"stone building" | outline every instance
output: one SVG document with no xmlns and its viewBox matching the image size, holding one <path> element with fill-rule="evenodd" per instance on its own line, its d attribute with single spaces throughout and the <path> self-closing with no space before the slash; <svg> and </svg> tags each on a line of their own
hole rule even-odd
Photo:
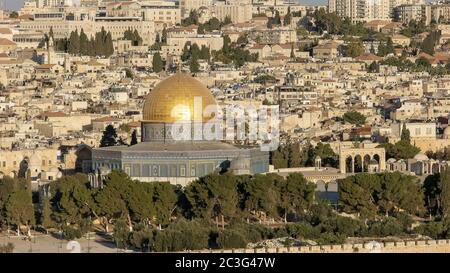
<svg viewBox="0 0 450 273">
<path fill-rule="evenodd" d="M 122 170 L 133 178 L 145 182 L 169 182 L 175 184 L 185 185 L 194 180 L 210 173 L 231 170 L 235 167 L 238 173 L 254 174 L 267 172 L 269 168 L 269 157 L 268 152 L 263 152 L 259 147 L 237 146 L 223 142 L 195 138 L 198 133 L 202 134 L 202 128 L 215 118 L 211 115 L 198 115 L 195 103 L 196 98 L 201 98 L 202 104 L 201 112 L 205 113 L 209 108 L 217 105 L 213 96 L 205 86 L 189 75 L 180 72 L 159 83 L 148 95 L 144 104 L 142 125 L 141 142 L 133 146 L 118 146 L 94 149 L 92 153 L 92 167 L 95 173 L 104 168 L 111 170 Z M 177 131 L 180 124 L 190 127 L 187 131 Z M 178 134 L 183 134 L 189 140 L 178 140 Z"/>
</svg>

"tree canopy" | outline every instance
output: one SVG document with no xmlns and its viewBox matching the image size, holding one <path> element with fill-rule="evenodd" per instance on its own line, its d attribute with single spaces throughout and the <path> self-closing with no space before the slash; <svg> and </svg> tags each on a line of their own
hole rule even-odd
<svg viewBox="0 0 450 273">
<path fill-rule="evenodd" d="M 347 111 L 343 116 L 343 120 L 346 122 L 357 125 L 362 125 L 365 123 L 366 119 L 366 117 L 360 113 L 356 111 Z"/>
</svg>

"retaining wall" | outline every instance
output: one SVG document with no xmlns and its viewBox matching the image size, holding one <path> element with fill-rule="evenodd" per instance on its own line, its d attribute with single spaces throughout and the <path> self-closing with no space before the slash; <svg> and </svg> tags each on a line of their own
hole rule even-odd
<svg viewBox="0 0 450 273">
<path fill-rule="evenodd" d="M 373 243 L 357 244 L 325 245 L 317 246 L 284 247 L 272 248 L 241 249 L 213 250 L 190 251 L 194 253 L 446 253 L 450 253 L 450 240 L 420 240 L 416 241 L 408 241 L 388 242 L 384 242 L 376 244 Z"/>
</svg>

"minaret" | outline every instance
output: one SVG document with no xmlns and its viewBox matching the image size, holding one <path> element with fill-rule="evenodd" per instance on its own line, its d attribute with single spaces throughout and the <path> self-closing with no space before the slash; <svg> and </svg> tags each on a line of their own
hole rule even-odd
<svg viewBox="0 0 450 273">
<path fill-rule="evenodd" d="M 52 64 L 53 58 L 55 54 L 54 47 L 54 42 L 53 37 L 50 36 L 49 39 L 47 49 L 48 60 L 48 64 Z"/>
</svg>

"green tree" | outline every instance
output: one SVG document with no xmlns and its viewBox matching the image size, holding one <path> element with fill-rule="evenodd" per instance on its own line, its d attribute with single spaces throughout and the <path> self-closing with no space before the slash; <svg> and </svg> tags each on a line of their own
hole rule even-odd
<svg viewBox="0 0 450 273">
<path fill-rule="evenodd" d="M 277 175 L 256 175 L 253 179 L 247 180 L 246 179 L 242 185 L 242 188 L 245 193 L 245 197 L 243 201 L 245 210 L 248 213 L 254 211 L 258 213 L 262 212 L 266 215 L 273 216 L 277 216 L 276 204 L 279 202 L 279 193 L 275 187 L 275 181 L 283 179 Z"/>
<path fill-rule="evenodd" d="M 137 132 L 138 131 L 134 130 L 133 131 L 131 138 L 130 146 L 133 146 L 137 144 L 138 143 L 137 136 Z"/>
<path fill-rule="evenodd" d="M 309 182 L 304 178 L 302 174 L 296 173 L 289 175 L 286 179 L 280 180 L 276 180 L 276 186 L 280 194 L 280 200 L 279 204 L 283 214 L 285 222 L 287 221 L 287 214 L 290 213 L 300 214 L 306 210 L 310 208 L 313 203 L 315 194 L 315 185 Z"/>
<path fill-rule="evenodd" d="M 357 42 L 353 42 L 349 43 L 348 48 L 347 46 L 346 56 L 350 57 L 354 57 L 352 58 L 359 56 L 365 52 L 364 47 L 360 41 L 355 41 Z"/>
<path fill-rule="evenodd" d="M 54 39 L 54 34 L 53 27 L 50 27 L 50 28 L 49 32 L 48 37 Z"/>
<path fill-rule="evenodd" d="M 53 226 L 53 222 L 51 217 L 52 211 L 50 202 L 48 198 L 46 197 L 44 197 L 42 204 L 41 212 L 40 213 L 40 217 L 39 221 L 40 225 L 46 229 L 50 228 Z"/>
<path fill-rule="evenodd" d="M 0 179 L 0 224 L 4 225 L 8 221 L 6 221 L 3 209 L 6 202 L 12 192 L 18 188 L 19 181 L 16 179 L 11 178 L 7 176 L 4 176 L 4 177 Z"/>
<path fill-rule="evenodd" d="M 274 24 L 273 21 L 273 19 L 272 18 L 268 18 L 266 26 L 268 29 L 272 29 Z"/>
<path fill-rule="evenodd" d="M 125 68 L 125 76 L 130 79 L 134 79 L 134 75 L 133 71 L 129 68 Z"/>
<path fill-rule="evenodd" d="M 190 11 L 188 18 L 183 19 L 181 22 L 182 26 L 197 25 L 200 23 L 198 22 L 199 16 L 197 10 L 194 9 Z"/>
<path fill-rule="evenodd" d="M 281 147 L 279 147 L 279 148 L 271 153 L 271 164 L 277 169 L 283 168 L 287 168 L 288 166 L 288 162 L 286 158 L 284 156 L 281 150 Z"/>
<path fill-rule="evenodd" d="M 178 192 L 177 188 L 173 185 L 166 183 L 154 183 L 153 188 L 153 202 L 155 209 L 156 219 L 156 223 L 163 225 L 167 225 L 170 221 L 173 213 L 177 206 L 178 198 Z"/>
<path fill-rule="evenodd" d="M 450 223 L 449 222 L 450 214 L 450 172 L 448 168 L 446 168 L 442 171 L 441 172 L 439 182 L 439 197 L 442 216 L 446 224 Z"/>
<path fill-rule="evenodd" d="M 239 232 L 240 231 L 230 230 L 224 230 L 220 232 L 217 239 L 217 243 L 220 249 L 221 248 L 225 249 L 242 248 L 246 248 L 248 243 L 244 235 Z"/>
<path fill-rule="evenodd" d="M 232 23 L 232 21 L 230 17 L 230 16 L 227 15 L 224 19 L 223 23 L 221 24 L 224 25 L 228 25 Z"/>
<path fill-rule="evenodd" d="M 421 215 L 425 212 L 424 201 L 424 197 L 421 186 L 415 177 L 402 174 L 398 172 L 392 173 L 379 173 L 375 174 L 363 173 L 348 177 L 339 181 L 339 194 L 340 198 L 339 202 L 344 211 L 351 213 L 359 213 L 361 217 L 374 219 L 376 215 L 382 214 L 388 217 L 391 215 L 404 211 L 409 214 L 414 215 Z"/>
<path fill-rule="evenodd" d="M 9 14 L 9 18 L 14 19 L 18 18 L 18 16 L 19 16 L 17 11 L 13 11 Z"/>
<path fill-rule="evenodd" d="M 404 123 L 402 127 L 401 136 L 401 141 L 403 141 L 409 144 L 410 144 L 411 139 L 410 135 L 410 131 L 406 128 L 406 124 Z"/>
<path fill-rule="evenodd" d="M 102 138 L 100 142 L 100 147 L 104 147 L 115 146 L 117 145 L 117 134 L 116 130 L 113 125 L 108 125 L 104 130 Z"/>
<path fill-rule="evenodd" d="M 154 243 L 153 232 L 150 228 L 143 226 L 145 227 L 140 228 L 140 227 L 131 234 L 130 240 L 130 244 L 134 247 L 140 249 L 142 251 L 146 250 L 150 250 L 151 247 Z"/>
<path fill-rule="evenodd" d="M 352 123 L 350 124 L 360 125 L 364 124 L 366 120 L 366 117 L 360 113 L 356 111 L 347 111 L 343 116 L 344 121 L 347 122 Z"/>
<path fill-rule="evenodd" d="M 369 65 L 368 70 L 368 72 L 371 73 L 378 73 L 379 71 L 379 64 L 375 61 L 374 61 Z"/>
<path fill-rule="evenodd" d="M 117 220 L 114 227 L 114 231 L 113 235 L 114 241 L 116 244 L 117 248 L 127 249 L 129 247 L 129 243 L 130 233 L 129 228 L 127 225 L 126 220 L 122 219 L 118 219 L 120 220 Z"/>
<path fill-rule="evenodd" d="M 425 198 L 424 197 L 426 207 L 428 211 L 430 217 L 433 216 L 440 214 L 441 210 L 440 194 L 441 194 L 439 186 L 440 182 L 440 178 L 441 174 L 440 173 L 427 176 L 424 181 L 423 186 Z"/>
<path fill-rule="evenodd" d="M 79 53 L 84 56 L 89 55 L 89 40 L 86 34 L 85 34 L 83 29 L 82 28 L 80 33 L 79 40 Z"/>
<path fill-rule="evenodd" d="M 222 175 L 212 174 L 199 179 L 190 184 L 185 190 L 186 197 L 189 203 L 190 213 L 195 217 L 200 217 L 206 219 L 210 219 L 215 217 L 224 216 L 227 220 L 239 214 L 236 208 L 239 206 L 239 198 L 237 190 L 237 177 L 231 174 Z"/>
<path fill-rule="evenodd" d="M 181 56 L 181 60 L 184 62 L 190 59 L 191 55 L 190 46 L 191 45 L 190 42 L 186 42 L 183 48 L 183 50 Z"/>
<path fill-rule="evenodd" d="M 72 232 L 76 232 L 75 237 L 80 237 L 81 235 L 83 219 L 87 219 L 94 214 L 95 206 L 91 190 L 89 188 L 89 182 L 87 176 L 83 174 L 75 174 L 77 175 L 63 177 L 51 183 L 50 188 L 52 198 L 52 202 L 55 208 L 54 213 L 55 219 L 61 228 L 68 227 L 70 228 L 66 231 Z"/>
<path fill-rule="evenodd" d="M 6 202 L 4 207 L 5 211 L 6 218 L 8 223 L 15 225 L 17 229 L 17 233 L 20 234 L 20 226 L 25 225 L 29 231 L 32 226 L 34 226 L 35 222 L 34 208 L 33 208 L 31 192 L 25 189 L 20 189 L 11 193 Z"/>
<path fill-rule="evenodd" d="M 313 148 L 312 153 L 309 153 L 307 161 L 307 165 L 310 166 L 314 166 L 316 156 L 320 157 L 322 162 L 322 166 L 338 167 L 338 155 L 336 154 L 328 143 L 326 144 L 320 142 Z"/>
<path fill-rule="evenodd" d="M 394 52 L 394 47 L 393 42 L 391 38 L 392 37 L 388 37 L 385 44 L 383 41 L 380 42 L 378 48 L 378 55 L 383 57 L 389 54 L 395 53 Z"/>
<path fill-rule="evenodd" d="M 161 72 L 164 68 L 164 64 L 160 54 L 161 53 L 157 52 L 153 55 L 152 65 L 153 69 L 153 71 L 157 73 Z"/>
<path fill-rule="evenodd" d="M 163 44 L 167 44 L 167 31 L 165 27 L 164 28 L 162 32 L 161 39 L 161 43 Z"/>
<path fill-rule="evenodd" d="M 112 36 L 110 32 L 108 32 L 105 38 L 105 50 L 104 55 L 105 57 L 109 57 L 114 54 L 114 47 L 112 39 Z"/>
<path fill-rule="evenodd" d="M 78 30 L 71 32 L 68 44 L 68 52 L 71 54 L 75 55 L 80 53 L 80 36 L 79 38 Z"/>
<path fill-rule="evenodd" d="M 375 192 L 380 189 L 380 184 L 377 176 L 365 173 L 362 173 L 351 176 L 339 181 L 339 203 L 342 207 L 343 211 L 350 213 L 356 213 L 364 218 L 371 218 L 375 216 L 378 210 L 374 193 Z"/>
<path fill-rule="evenodd" d="M 276 9 L 275 14 L 273 18 L 273 24 L 276 25 L 281 25 L 281 20 L 280 15 L 278 9 L 277 11 Z"/>
<path fill-rule="evenodd" d="M 428 54 L 433 55 L 434 55 L 435 51 L 435 47 L 438 42 L 439 42 L 440 36 L 440 32 L 436 31 L 431 31 L 427 36 L 422 43 L 420 47 L 422 51 Z"/>
<path fill-rule="evenodd" d="M 141 46 L 143 41 L 143 40 L 138 31 L 137 30 L 136 28 L 133 33 L 134 38 L 133 41 L 134 45 L 137 46 Z"/>
<path fill-rule="evenodd" d="M 93 47 L 95 52 L 95 56 L 100 56 L 104 54 L 105 48 L 104 43 L 104 39 L 103 35 L 106 35 L 106 33 L 104 29 L 102 27 L 102 31 L 95 34 L 94 42 L 94 46 Z"/>
<path fill-rule="evenodd" d="M 291 168 L 300 167 L 302 163 L 301 160 L 302 160 L 301 155 L 301 151 L 300 144 L 298 143 L 293 143 L 288 145 L 288 166 Z"/>
<path fill-rule="evenodd" d="M 207 60 L 209 61 L 211 57 L 210 53 L 210 49 L 204 45 L 203 44 L 200 50 L 199 57 L 199 59 Z"/>
<path fill-rule="evenodd" d="M 291 24 L 291 21 L 292 17 L 291 19 L 292 15 L 291 17 L 290 7 L 288 7 L 288 9 L 287 13 L 284 17 L 283 21 L 283 25 L 286 26 Z"/>
<path fill-rule="evenodd" d="M 196 73 L 200 71 L 200 66 L 198 62 L 198 59 L 196 57 L 192 57 L 189 62 L 189 66 L 191 74 L 192 73 Z"/>
</svg>

